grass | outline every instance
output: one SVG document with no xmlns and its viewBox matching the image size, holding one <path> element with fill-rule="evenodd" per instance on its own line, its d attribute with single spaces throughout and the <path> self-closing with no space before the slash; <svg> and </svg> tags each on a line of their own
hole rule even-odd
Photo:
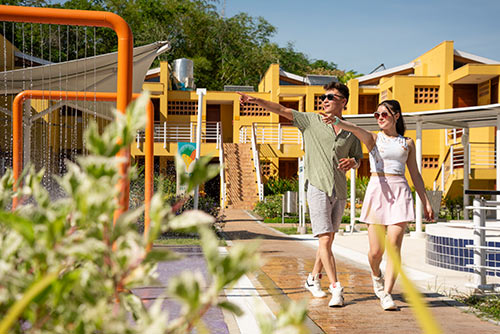
<svg viewBox="0 0 500 334">
<path fill-rule="evenodd" d="M 280 217 L 277 217 L 273 218 L 264 218 L 264 223 L 282 223 L 282 218 Z M 287 223 L 299 223 L 299 217 L 285 217 L 284 222 Z M 306 219 L 306 223 L 310 223 L 309 219 Z"/>
<path fill-rule="evenodd" d="M 201 241 L 198 235 L 194 233 L 180 232 L 173 233 L 167 233 L 162 235 L 161 238 L 154 241 L 154 245 L 172 245 L 174 246 L 179 245 L 201 245 Z M 220 234 L 216 233 L 219 240 L 219 246 L 227 246 L 227 244 Z"/>
<path fill-rule="evenodd" d="M 275 229 L 279 231 L 288 235 L 291 235 L 298 234 L 297 229 L 296 227 L 272 227 Z M 312 232 L 311 228 L 309 227 L 307 227 L 307 234 L 311 234 Z"/>
<path fill-rule="evenodd" d="M 465 297 L 456 298 L 461 302 L 477 311 L 480 315 L 496 321 L 500 321 L 500 295 L 496 294 L 497 295 L 473 295 Z"/>
<path fill-rule="evenodd" d="M 155 240 L 154 244 L 157 245 L 200 245 L 200 239 L 194 238 L 170 238 L 166 239 L 159 239 Z"/>
</svg>

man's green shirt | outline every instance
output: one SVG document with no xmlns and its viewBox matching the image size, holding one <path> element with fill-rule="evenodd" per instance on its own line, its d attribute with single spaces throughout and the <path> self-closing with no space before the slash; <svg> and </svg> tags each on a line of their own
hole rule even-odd
<svg viewBox="0 0 500 334">
<path fill-rule="evenodd" d="M 305 146 L 305 179 L 317 188 L 331 196 L 334 185 L 337 199 L 347 199 L 347 186 L 345 173 L 337 167 L 341 158 L 354 158 L 359 162 L 363 155 L 360 142 L 356 136 L 349 131 L 341 130 L 337 135 L 332 126 L 325 124 L 319 114 L 310 112 L 300 112 L 293 110 L 293 123 L 302 133 Z"/>
</svg>

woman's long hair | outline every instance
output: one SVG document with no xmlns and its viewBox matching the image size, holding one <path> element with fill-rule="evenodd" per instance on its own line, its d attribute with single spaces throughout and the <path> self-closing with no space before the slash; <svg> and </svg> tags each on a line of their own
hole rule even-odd
<svg viewBox="0 0 500 334">
<path fill-rule="evenodd" d="M 386 100 L 382 102 L 377 106 L 383 106 L 387 108 L 389 112 L 390 112 L 395 116 L 398 112 L 400 116 L 397 120 L 396 123 L 396 130 L 399 135 L 404 136 L 405 130 L 406 132 L 406 127 L 404 122 L 400 104 L 397 100 Z"/>
</svg>

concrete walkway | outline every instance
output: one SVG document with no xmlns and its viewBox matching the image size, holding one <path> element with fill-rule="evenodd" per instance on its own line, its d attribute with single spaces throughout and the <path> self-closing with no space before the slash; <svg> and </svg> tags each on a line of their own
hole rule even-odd
<svg viewBox="0 0 500 334">
<path fill-rule="evenodd" d="M 317 245 L 317 241 L 310 236 L 287 236 L 266 226 L 244 210 L 226 210 L 224 232 L 226 236 L 232 243 L 247 242 L 260 239 L 260 251 L 266 262 L 258 272 L 247 277 L 254 289 L 272 312 L 276 312 L 279 306 L 289 300 L 308 299 L 308 326 L 311 333 L 420 333 L 421 331 L 411 309 L 402 296 L 400 287 L 396 285 L 393 296 L 399 307 L 398 311 L 388 312 L 381 309 L 379 301 L 373 293 L 369 270 L 365 255 L 368 249 L 367 236 L 361 233 L 350 235 L 337 236 L 333 246 L 336 257 L 339 279 L 344 286 L 345 308 L 331 308 L 327 306 L 328 298 L 313 299 L 303 286 L 307 274 L 312 268 Z M 425 247 L 423 239 L 414 239 L 406 236 L 403 243 L 403 261 L 405 265 L 405 271 L 421 290 L 433 315 L 444 333 L 500 333 L 500 326 L 480 319 L 473 315 L 465 312 L 442 294 L 459 290 L 469 279 L 466 274 L 434 267 L 424 263 Z M 231 333 L 248 332 L 231 326 Z M 322 288 L 327 289 L 326 278 Z"/>
</svg>

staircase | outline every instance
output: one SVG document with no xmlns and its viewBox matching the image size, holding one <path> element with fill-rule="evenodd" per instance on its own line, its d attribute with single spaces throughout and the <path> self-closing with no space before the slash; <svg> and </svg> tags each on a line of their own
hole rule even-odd
<svg viewBox="0 0 500 334">
<path fill-rule="evenodd" d="M 251 143 L 242 144 L 236 143 L 224 143 L 224 172 L 226 176 L 226 208 L 253 210 L 255 204 L 258 200 L 258 192 L 256 180 L 255 170 L 252 157 Z"/>
</svg>

